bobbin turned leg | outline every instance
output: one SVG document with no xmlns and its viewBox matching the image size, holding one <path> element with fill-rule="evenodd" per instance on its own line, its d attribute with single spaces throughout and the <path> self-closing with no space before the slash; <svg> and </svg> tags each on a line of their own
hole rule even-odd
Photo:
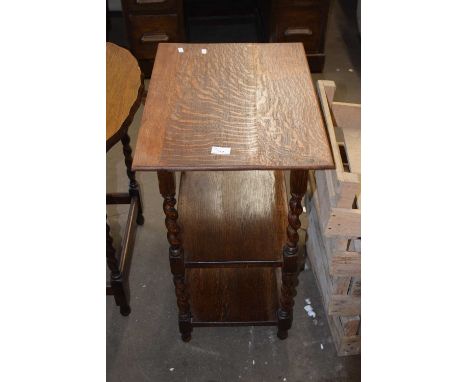
<svg viewBox="0 0 468 382">
<path fill-rule="evenodd" d="M 131 170 L 133 160 L 132 155 L 132 150 L 130 144 L 130 138 L 127 131 L 121 138 L 127 171 L 127 175 L 129 179 L 129 195 L 138 197 L 138 215 L 136 220 L 138 225 L 143 225 L 144 221 L 142 201 L 140 188 L 135 176 L 135 172 Z"/>
<path fill-rule="evenodd" d="M 177 223 L 178 213 L 175 207 L 176 201 L 175 195 L 176 191 L 176 184 L 175 173 L 166 171 L 158 171 L 159 190 L 164 199 L 163 206 L 164 212 L 166 216 L 165 222 L 167 229 L 167 238 L 170 245 L 169 252 L 169 257 L 171 270 L 173 277 L 179 312 L 179 329 L 181 334 L 182 340 L 186 342 L 190 341 L 191 337 L 192 328 L 188 289 L 185 280 L 184 252 L 180 238 L 180 228 Z"/>
<path fill-rule="evenodd" d="M 107 264 L 111 272 L 111 282 L 112 293 L 115 299 L 116 305 L 120 307 L 120 313 L 124 316 L 128 316 L 131 311 L 129 304 L 129 293 L 128 286 L 124 281 L 122 273 L 119 268 L 119 264 L 116 257 L 116 252 L 113 246 L 113 240 L 110 234 L 110 228 L 106 221 L 106 254 Z"/>
<path fill-rule="evenodd" d="M 297 232 L 301 225 L 299 217 L 303 211 L 301 201 L 307 189 L 307 170 L 292 170 L 290 177 L 291 198 L 289 204 L 287 236 L 287 242 L 283 249 L 282 283 L 280 301 L 280 307 L 278 311 L 278 331 L 277 336 L 281 339 L 287 338 L 289 329 L 291 328 L 293 317 L 294 298 L 296 294 L 296 287 L 298 284 L 298 246 L 299 236 Z"/>
</svg>

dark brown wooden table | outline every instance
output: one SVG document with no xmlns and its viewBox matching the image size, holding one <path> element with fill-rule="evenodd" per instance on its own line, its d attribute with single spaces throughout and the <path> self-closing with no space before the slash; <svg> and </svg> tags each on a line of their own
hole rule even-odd
<svg viewBox="0 0 468 382">
<path fill-rule="evenodd" d="M 300 226 L 301 202 L 306 191 L 308 170 L 333 168 L 334 164 L 303 46 L 299 43 L 279 44 L 159 44 L 136 148 L 133 171 L 157 171 L 170 247 L 169 256 L 179 311 L 179 326 L 183 341 L 190 340 L 193 326 L 278 325 L 278 338 L 285 339 L 291 326 L 297 275 L 298 230 Z M 291 170 L 289 212 L 284 174 L 284 170 Z M 177 211 L 175 171 L 181 171 Z"/>
</svg>

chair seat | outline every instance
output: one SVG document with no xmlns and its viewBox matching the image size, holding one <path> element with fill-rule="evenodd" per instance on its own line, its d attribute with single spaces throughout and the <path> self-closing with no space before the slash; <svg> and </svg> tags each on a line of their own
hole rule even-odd
<svg viewBox="0 0 468 382">
<path fill-rule="evenodd" d="M 143 78 L 137 61 L 129 51 L 114 44 L 110 43 L 106 43 L 106 145 L 108 150 L 117 142 L 120 140 L 120 136 L 127 127 L 125 122 L 128 118 L 132 119 L 139 105 L 141 96 L 144 88 L 143 83 Z"/>
</svg>

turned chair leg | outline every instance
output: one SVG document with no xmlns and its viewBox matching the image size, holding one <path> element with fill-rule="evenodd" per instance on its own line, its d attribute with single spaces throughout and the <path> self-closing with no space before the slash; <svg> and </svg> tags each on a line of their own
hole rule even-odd
<svg viewBox="0 0 468 382">
<path fill-rule="evenodd" d="M 111 272 L 111 284 L 112 292 L 116 305 L 120 307 L 120 313 L 124 316 L 128 316 L 131 311 L 129 304 L 129 292 L 128 283 L 124 279 L 122 273 L 119 268 L 119 264 L 116 257 L 116 252 L 113 246 L 113 240 L 110 234 L 110 228 L 106 221 L 106 254 L 107 264 Z"/>
<path fill-rule="evenodd" d="M 130 144 L 130 138 L 127 132 L 121 138 L 127 171 L 127 175 L 129 179 L 129 195 L 138 197 L 138 215 L 136 220 L 138 225 L 143 225 L 144 223 L 143 208 L 140 188 L 135 176 L 135 172 L 131 170 L 133 161 L 132 154 L 132 150 Z"/>
</svg>

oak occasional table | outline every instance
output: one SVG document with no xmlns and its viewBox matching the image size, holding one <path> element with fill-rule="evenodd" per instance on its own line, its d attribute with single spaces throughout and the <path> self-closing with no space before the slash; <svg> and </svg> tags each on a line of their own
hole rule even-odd
<svg viewBox="0 0 468 382">
<path fill-rule="evenodd" d="M 285 339 L 291 326 L 297 282 L 297 264 L 299 217 L 302 212 L 301 202 L 307 188 L 307 170 L 312 169 L 329 169 L 335 167 L 303 47 L 301 43 L 267 44 L 168 44 L 159 44 L 132 166 L 135 171 L 157 171 L 169 244 L 169 257 L 179 312 L 179 327 L 183 341 L 190 341 L 193 326 L 278 325 L 278 338 Z M 289 212 L 284 174 L 284 170 L 291 170 Z M 181 171 L 177 210 L 176 205 L 176 171 Z"/>
<path fill-rule="evenodd" d="M 137 61 L 128 50 L 111 43 L 106 43 L 106 148 L 107 152 L 120 141 L 122 145 L 129 182 L 128 192 L 122 193 L 106 193 L 106 205 L 113 204 L 129 204 L 129 211 L 119 258 L 113 245 L 109 224 L 106 223 L 106 252 L 107 264 L 110 271 L 110 282 L 106 289 L 106 295 L 113 295 L 122 315 L 127 316 L 131 313 L 130 301 L 129 275 L 136 230 L 136 225 L 144 225 L 144 220 L 140 188 L 132 168 L 132 152 L 128 130 L 136 112 L 140 105 L 144 90 L 143 78 Z"/>
</svg>

